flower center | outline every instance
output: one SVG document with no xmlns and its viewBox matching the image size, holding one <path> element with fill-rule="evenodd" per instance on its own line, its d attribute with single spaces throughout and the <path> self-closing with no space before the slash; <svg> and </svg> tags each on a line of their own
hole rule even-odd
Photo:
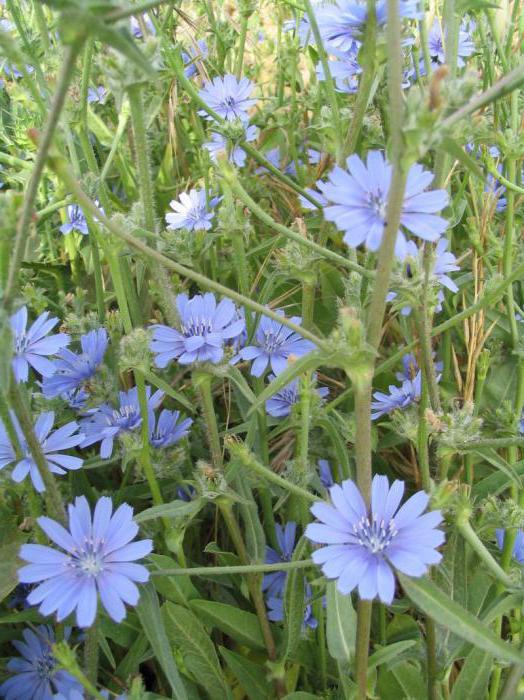
<svg viewBox="0 0 524 700">
<path fill-rule="evenodd" d="M 187 324 L 183 324 L 181 328 L 182 334 L 186 337 L 200 336 L 204 336 L 208 333 L 212 333 L 212 327 L 210 319 L 196 318 L 192 317 Z"/>
<path fill-rule="evenodd" d="M 81 548 L 76 550 L 70 558 L 68 564 L 85 576 L 96 578 L 104 569 L 103 546 L 103 540 L 95 540 L 86 538 Z"/>
<path fill-rule="evenodd" d="M 368 198 L 368 205 L 376 215 L 379 218 L 385 223 L 386 217 L 387 202 L 385 197 L 381 190 L 377 190 L 379 191 L 373 193 L 369 193 Z"/>
<path fill-rule="evenodd" d="M 43 652 L 41 657 L 37 659 L 34 663 L 35 671 L 38 676 L 40 680 L 49 680 L 54 675 L 53 671 L 55 666 L 55 660 L 50 652 Z"/>
<path fill-rule="evenodd" d="M 22 333 L 14 338 L 15 350 L 15 354 L 22 354 L 26 351 L 29 344 L 29 341 L 26 333 Z"/>
<path fill-rule="evenodd" d="M 362 517 L 360 521 L 353 526 L 353 531 L 360 545 L 365 547 L 373 554 L 382 553 L 391 543 L 394 538 L 398 533 L 393 520 L 386 523 L 383 519 L 379 521 L 375 518 L 370 522 L 369 517 Z"/>
<path fill-rule="evenodd" d="M 278 349 L 281 345 L 282 341 L 279 336 L 279 331 L 275 332 L 274 330 L 269 330 L 264 332 L 264 346 L 268 353 L 271 353 Z"/>
</svg>

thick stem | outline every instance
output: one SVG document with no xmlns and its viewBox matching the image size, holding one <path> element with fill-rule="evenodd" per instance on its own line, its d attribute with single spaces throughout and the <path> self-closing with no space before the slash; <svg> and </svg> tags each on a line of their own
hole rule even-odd
<svg viewBox="0 0 524 700">
<path fill-rule="evenodd" d="M 194 383 L 198 392 L 206 425 L 208 441 L 211 453 L 212 463 L 215 469 L 223 471 L 223 456 L 218 427 L 212 394 L 212 375 L 207 372 L 196 370 L 193 374 Z"/>
<path fill-rule="evenodd" d="M 11 257 L 8 276 L 4 294 L 4 307 L 10 310 L 17 287 L 17 278 L 34 211 L 38 189 L 51 144 L 65 100 L 68 88 L 72 78 L 76 59 L 83 43 L 79 40 L 77 42 L 67 47 L 64 56 L 56 90 L 43 134 L 39 142 L 39 146 L 33 169 L 24 196 L 24 203 L 17 226 Z"/>
</svg>

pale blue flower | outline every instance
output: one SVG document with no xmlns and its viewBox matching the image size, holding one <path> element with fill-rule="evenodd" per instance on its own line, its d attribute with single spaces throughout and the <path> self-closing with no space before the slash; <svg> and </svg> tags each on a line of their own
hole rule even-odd
<svg viewBox="0 0 524 700">
<path fill-rule="evenodd" d="M 145 583 L 149 578 L 149 572 L 145 567 L 135 562 L 152 552 L 152 540 L 132 541 L 138 533 L 138 526 L 133 519 L 133 509 L 124 503 L 114 512 L 111 498 L 101 497 L 97 502 L 93 516 L 86 498 L 81 496 L 68 508 L 69 518 L 69 531 L 57 522 L 47 517 L 38 517 L 37 522 L 51 540 L 65 552 L 40 544 L 23 544 L 20 550 L 20 559 L 30 563 L 19 570 L 19 580 L 24 583 L 40 583 L 28 596 L 28 603 L 39 606 L 40 613 L 45 616 L 55 613 L 59 623 L 76 610 L 76 620 L 79 627 L 90 627 L 95 620 L 98 606 L 98 596 L 111 619 L 119 624 L 126 616 L 124 603 L 134 606 L 138 603 L 139 592 L 135 582 Z"/>
<path fill-rule="evenodd" d="M 209 51 L 205 40 L 202 39 L 197 41 L 197 46 L 191 45 L 188 47 L 187 51 L 182 51 L 181 55 L 184 65 L 184 74 L 189 79 L 196 75 L 203 61 L 208 58 Z"/>
<path fill-rule="evenodd" d="M 108 343 L 108 338 L 106 330 L 102 328 L 82 335 L 80 339 L 82 353 L 76 354 L 67 349 L 63 349 L 58 354 L 60 358 L 53 362 L 55 370 L 52 376 L 44 378 L 42 385 L 43 394 L 47 398 L 52 398 L 64 395 L 69 401 L 78 404 L 79 400 L 84 399 L 85 395 L 78 394 L 79 390 L 93 377 L 97 369 L 102 362 Z"/>
<path fill-rule="evenodd" d="M 442 521 L 440 510 L 422 514 L 429 502 L 429 495 L 419 490 L 399 509 L 405 487 L 404 482 L 396 480 L 390 488 L 387 476 L 376 475 L 372 481 L 371 505 L 368 509 L 355 483 L 349 479 L 330 488 L 331 504 L 317 502 L 311 508 L 311 512 L 321 522 L 308 525 L 304 534 L 314 543 L 325 545 L 312 553 L 313 562 L 322 567 L 323 574 L 330 579 L 337 579 L 337 588 L 343 594 L 348 594 L 357 587 L 361 599 L 371 600 L 377 597 L 385 604 L 392 604 L 395 590 L 394 570 L 398 570 L 409 576 L 419 577 L 426 573 L 429 566 L 440 562 L 441 554 L 435 549 L 445 541 L 444 533 L 436 528 Z"/>
<path fill-rule="evenodd" d="M 84 448 L 101 441 L 100 456 L 103 460 L 111 457 L 115 439 L 125 433 L 134 432 L 142 425 L 142 416 L 138 396 L 138 391 L 135 387 L 126 392 L 119 392 L 119 407 L 117 408 L 105 403 L 96 408 L 88 410 L 85 418 L 80 421 L 80 425 L 85 436 L 80 446 Z M 160 403 L 164 396 L 164 392 L 158 390 L 151 396 L 151 388 L 146 385 L 146 394 L 148 405 L 148 418 L 150 425 L 154 419 L 154 411 Z"/>
<path fill-rule="evenodd" d="M 62 333 L 49 336 L 50 331 L 57 325 L 60 319 L 53 317 L 49 318 L 49 312 L 43 312 L 27 330 L 28 313 L 27 307 L 23 306 L 14 314 L 10 318 L 10 322 L 14 351 L 12 366 L 16 382 L 26 382 L 28 378 L 29 365 L 44 377 L 49 376 L 54 372 L 54 365 L 47 357 L 55 354 L 60 350 L 68 345 L 70 341 L 69 335 Z"/>
<path fill-rule="evenodd" d="M 83 464 L 83 459 L 63 453 L 62 451 L 78 446 L 84 438 L 84 434 L 77 432 L 79 425 L 75 422 L 70 422 L 52 432 L 54 421 L 54 411 L 41 413 L 34 423 L 34 432 L 46 460 L 48 469 L 54 474 L 63 475 L 69 470 L 79 470 Z M 40 493 L 45 491 L 45 486 L 39 470 L 24 436 L 15 414 L 11 412 L 11 419 L 19 441 L 22 452 L 22 457 L 18 459 L 3 422 L 0 419 L 0 470 L 11 464 L 15 465 L 11 475 L 15 482 L 20 483 L 29 475 L 35 489 Z"/>
<path fill-rule="evenodd" d="M 216 197 L 207 201 L 205 190 L 190 189 L 189 193 L 183 192 L 179 195 L 179 200 L 172 200 L 169 205 L 174 211 L 166 214 L 165 219 L 168 225 L 168 230 L 175 230 L 184 228 L 190 231 L 205 230 L 209 230 L 212 226 L 212 221 L 215 215 L 213 211 L 220 198 Z"/>
<path fill-rule="evenodd" d="M 250 99 L 255 86 L 248 78 L 237 79 L 233 74 L 228 74 L 223 77 L 215 77 L 212 81 L 208 81 L 200 91 L 199 95 L 206 105 L 224 119 L 228 121 L 240 120 L 245 121 L 249 120 L 248 110 L 256 104 L 256 99 Z M 214 120 L 205 110 L 200 110 L 199 114 L 209 120 Z"/>
<path fill-rule="evenodd" d="M 270 398 L 265 403 L 266 412 L 270 415 L 276 418 L 280 418 L 288 416 L 291 412 L 292 406 L 298 402 L 300 394 L 299 379 L 295 379 L 276 393 Z M 316 392 L 320 399 L 323 399 L 330 393 L 327 387 L 316 388 Z M 271 381 L 275 378 L 274 375 L 269 375 L 268 379 Z"/>
<path fill-rule="evenodd" d="M 439 21 L 436 17 L 428 34 L 428 48 L 430 56 L 437 65 L 446 63 L 442 28 Z M 471 35 L 471 29 L 467 25 L 462 24 L 459 30 L 457 57 L 457 66 L 462 68 L 465 64 L 464 58 L 471 56 L 475 52 L 476 48 Z"/>
<path fill-rule="evenodd" d="M 392 171 L 391 166 L 380 151 L 369 151 L 366 164 L 355 154 L 347 158 L 347 171 L 337 166 L 331 171 L 328 182 L 318 181 L 317 186 L 330 204 L 322 210 L 327 221 L 333 221 L 339 229 L 345 232 L 344 240 L 350 247 L 356 247 L 363 243 L 374 253 L 381 245 L 383 232 L 386 224 L 386 214 Z M 447 221 L 435 214 L 448 205 L 448 193 L 442 189 L 426 191 L 434 177 L 432 173 L 424 170 L 420 164 L 414 164 L 408 172 L 400 223 L 402 228 L 409 230 L 413 235 L 428 241 L 436 241 L 448 226 Z M 407 242 L 403 232 L 399 229 L 394 253 L 403 260 L 407 252 Z"/>
<path fill-rule="evenodd" d="M 193 422 L 190 418 L 181 418 L 179 411 L 171 411 L 163 408 L 158 418 L 149 422 L 149 440 L 152 446 L 156 448 L 164 448 L 169 447 L 175 444 L 181 439 L 187 435 L 190 427 Z"/>
<path fill-rule="evenodd" d="M 217 162 L 218 154 L 223 153 L 228 155 L 228 160 L 233 163 L 238 167 L 243 167 L 246 161 L 247 155 L 243 148 L 237 143 L 233 143 L 222 134 L 215 132 L 211 133 L 211 141 L 205 142 L 203 145 L 209 153 L 213 162 Z M 256 140 L 258 133 L 258 128 L 252 125 L 245 127 L 245 132 L 242 140 L 249 142 Z"/>
<path fill-rule="evenodd" d="M 233 302 L 228 299 L 223 299 L 217 304 L 214 294 L 208 293 L 202 295 L 195 295 L 191 299 L 185 294 L 178 295 L 176 301 L 181 326 L 177 329 L 158 324 L 152 326 L 153 336 L 150 347 L 155 356 L 156 367 L 165 368 L 174 358 L 181 364 L 191 364 L 197 362 L 211 362 L 216 364 L 222 360 L 225 342 L 236 338 L 244 331 L 245 321 L 240 316 Z"/>
<path fill-rule="evenodd" d="M 296 332 L 291 330 L 286 326 L 266 316 L 262 316 L 258 324 L 252 344 L 242 348 L 238 354 L 233 360 L 234 363 L 240 359 L 252 361 L 251 374 L 259 378 L 270 365 L 274 374 L 278 375 L 288 367 L 288 361 L 291 356 L 300 357 L 315 349 L 315 345 L 310 341 L 305 339 Z M 289 320 L 299 326 L 303 320 L 299 317 L 293 317 Z M 283 309 L 275 312 L 281 316 L 285 316 Z"/>
<path fill-rule="evenodd" d="M 512 554 L 513 558 L 520 564 L 524 564 L 524 530 L 519 529 L 516 535 L 515 541 Z M 495 533 L 498 546 L 501 551 L 504 545 L 504 539 L 507 531 L 503 529 L 496 529 Z"/>
<path fill-rule="evenodd" d="M 397 409 L 404 409 L 419 399 L 421 392 L 421 373 L 420 370 L 413 379 L 405 379 L 400 387 L 390 385 L 389 388 L 390 393 L 377 392 L 373 393 L 374 400 L 371 405 L 372 410 L 371 419 L 374 420 Z"/>
<path fill-rule="evenodd" d="M 329 460 L 322 459 L 318 461 L 319 471 L 319 475 L 320 481 L 323 487 L 327 489 L 334 485 L 334 481 Z"/>
</svg>

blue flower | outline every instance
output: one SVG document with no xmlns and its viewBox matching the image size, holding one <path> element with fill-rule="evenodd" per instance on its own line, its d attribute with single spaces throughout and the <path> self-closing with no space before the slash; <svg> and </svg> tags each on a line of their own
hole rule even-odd
<svg viewBox="0 0 524 700">
<path fill-rule="evenodd" d="M 133 562 L 148 555 L 152 550 L 152 540 L 132 541 L 138 533 L 138 526 L 133 519 L 133 509 L 127 504 L 123 504 L 113 513 L 112 498 L 102 497 L 98 500 L 92 518 L 87 499 L 81 495 L 69 509 L 69 531 L 55 521 L 47 517 L 38 517 L 37 522 L 51 540 L 65 552 L 37 544 L 24 544 L 20 550 L 20 558 L 30 564 L 18 570 L 19 580 L 24 583 L 40 583 L 27 598 L 30 605 L 40 605 L 39 612 L 46 616 L 56 612 L 58 622 L 62 621 L 76 609 L 76 620 L 79 627 L 91 627 L 96 617 L 98 595 L 109 616 L 117 623 L 122 621 L 126 614 L 124 603 L 135 606 L 139 598 L 139 591 L 134 582 L 146 582 L 149 578 L 149 572 L 145 567 Z"/>
<path fill-rule="evenodd" d="M 362 71 L 355 54 L 349 53 L 340 53 L 336 61 L 330 61 L 329 66 L 331 77 L 334 79 L 337 91 L 349 94 L 355 93 L 358 89 L 358 76 Z M 318 63 L 316 69 L 317 76 L 319 81 L 325 81 L 324 69 L 321 63 Z"/>
<path fill-rule="evenodd" d="M 90 86 L 88 90 L 88 95 L 87 99 L 89 104 L 99 103 L 103 103 L 106 96 L 107 92 L 104 86 L 101 85 L 94 88 Z"/>
<path fill-rule="evenodd" d="M 315 345 L 310 341 L 303 338 L 297 333 L 280 323 L 266 316 L 262 316 L 255 332 L 254 344 L 244 347 L 233 360 L 234 363 L 240 359 L 254 361 L 251 367 L 251 375 L 258 377 L 262 375 L 269 365 L 276 376 L 288 367 L 288 360 L 291 356 L 300 357 L 315 349 Z M 298 326 L 303 320 L 299 317 L 292 317 L 290 320 Z M 284 316 L 284 311 L 277 310 L 277 315 Z"/>
<path fill-rule="evenodd" d="M 173 230 L 185 228 L 190 231 L 197 230 L 210 230 L 215 213 L 209 209 L 214 209 L 219 200 L 219 197 L 212 198 L 207 204 L 205 190 L 201 190 L 191 189 L 189 193 L 184 192 L 180 194 L 179 200 L 172 200 L 169 205 L 174 211 L 174 213 L 168 213 L 165 217 L 169 230 Z"/>
<path fill-rule="evenodd" d="M 429 54 L 433 61 L 438 65 L 445 63 L 445 54 L 442 28 L 439 21 L 436 17 L 428 34 L 428 46 Z M 476 48 L 471 36 L 471 29 L 464 24 L 460 27 L 458 40 L 457 67 L 462 67 L 466 64 L 463 59 L 469 57 L 475 52 Z"/>
<path fill-rule="evenodd" d="M 189 79 L 196 75 L 203 60 L 207 59 L 209 52 L 206 42 L 202 39 L 197 42 L 197 46 L 190 46 L 187 50 L 182 52 L 181 56 L 185 67 L 184 72 L 185 76 Z"/>
<path fill-rule="evenodd" d="M 139 39 L 143 38 L 143 33 L 141 25 L 139 20 L 136 16 L 131 16 L 130 21 L 130 28 L 132 33 L 134 37 Z M 154 36 L 156 35 L 156 29 L 150 17 L 146 13 L 140 17 L 148 33 Z"/>
<path fill-rule="evenodd" d="M 281 418 L 289 415 L 291 411 L 292 406 L 298 402 L 299 398 L 299 380 L 295 379 L 283 388 L 275 393 L 271 398 L 266 401 L 265 407 L 268 414 L 276 418 Z M 322 399 L 328 395 L 329 391 L 328 387 L 321 387 L 316 390 L 319 397 Z M 270 382 L 275 378 L 273 374 L 268 377 Z"/>
<path fill-rule="evenodd" d="M 165 448 L 176 444 L 181 438 L 186 436 L 193 421 L 189 418 L 181 419 L 179 411 L 171 411 L 163 408 L 157 420 L 149 422 L 149 429 L 150 433 L 149 438 L 151 444 L 156 448 Z"/>
<path fill-rule="evenodd" d="M 372 395 L 375 399 L 371 405 L 372 410 L 371 417 L 374 420 L 397 409 L 404 409 L 413 403 L 420 397 L 421 391 L 421 373 L 420 370 L 413 379 L 405 379 L 400 387 L 392 385 L 389 386 L 390 395 L 382 392 L 376 392 Z"/>
<path fill-rule="evenodd" d="M 125 433 L 133 432 L 141 426 L 142 421 L 137 388 L 135 387 L 126 392 L 119 392 L 119 408 L 117 409 L 106 403 L 86 412 L 87 417 L 80 421 L 81 428 L 85 436 L 80 446 L 84 448 L 101 441 L 100 457 L 105 460 L 112 455 L 114 439 Z M 146 385 L 146 392 L 148 404 L 148 417 L 150 425 L 154 420 L 154 411 L 158 406 L 164 395 L 163 391 L 156 391 L 151 397 L 151 388 Z"/>
<path fill-rule="evenodd" d="M 179 499 L 185 502 L 190 502 L 197 494 L 196 489 L 190 484 L 183 486 L 177 487 L 176 492 Z"/>
<path fill-rule="evenodd" d="M 34 631 L 27 629 L 22 632 L 24 641 L 12 641 L 13 645 L 20 654 L 21 658 L 11 658 L 6 667 L 13 675 L 0 685 L 0 695 L 7 700 L 53 700 L 55 691 L 71 698 L 71 693 L 75 691 L 81 695 L 82 687 L 75 678 L 66 671 L 57 667 L 56 660 L 52 652 L 52 645 L 57 641 L 51 627 L 39 624 Z"/>
<path fill-rule="evenodd" d="M 363 0 L 339 0 L 333 4 L 327 4 L 315 9 L 320 32 L 328 50 L 332 48 L 342 51 L 352 51 L 355 40 L 361 39 L 364 32 L 368 16 L 367 3 Z M 413 0 L 400 0 L 399 11 L 401 17 L 416 19 L 421 17 L 418 2 Z M 377 0 L 375 7 L 377 27 L 383 27 L 387 22 L 387 0 Z"/>
<path fill-rule="evenodd" d="M 284 527 L 279 524 L 275 524 L 275 533 L 277 541 L 278 551 L 266 545 L 266 552 L 265 563 L 272 564 L 291 561 L 296 539 L 296 522 L 290 521 Z M 283 596 L 287 577 L 287 571 L 276 571 L 264 575 L 262 583 L 262 589 L 266 594 L 268 598 Z"/>
<path fill-rule="evenodd" d="M 329 489 L 330 487 L 334 485 L 334 481 L 329 461 L 322 459 L 318 461 L 320 482 L 325 489 Z"/>
<path fill-rule="evenodd" d="M 208 151 L 213 162 L 217 162 L 218 153 L 223 153 L 228 155 L 228 160 L 233 163 L 238 167 L 243 167 L 246 161 L 247 155 L 240 145 L 230 142 L 224 135 L 214 132 L 211 135 L 211 140 L 203 144 L 207 151 Z M 252 142 L 258 137 L 258 128 L 252 125 L 248 125 L 245 129 L 243 140 L 247 142 Z"/>
<path fill-rule="evenodd" d="M 517 532 L 512 554 L 513 558 L 517 560 L 520 564 L 524 564 L 524 530 L 520 529 Z M 506 532 L 504 529 L 496 529 L 495 533 L 498 546 L 501 551 L 504 545 L 504 540 Z"/>
<path fill-rule="evenodd" d="M 380 151 L 369 151 L 366 166 L 357 155 L 349 156 L 347 160 L 348 171 L 336 166 L 331 173 L 327 183 L 319 182 L 317 184 L 323 195 L 331 204 L 323 209 L 326 220 L 334 222 L 340 230 L 345 232 L 344 240 L 351 248 L 365 243 L 368 249 L 374 252 L 379 249 L 386 222 L 386 213 L 392 170 L 390 165 Z M 410 169 L 408 174 L 401 217 L 401 226 L 420 238 L 435 242 L 447 227 L 447 221 L 434 213 L 448 206 L 448 193 L 443 189 L 424 191 L 433 181 L 433 173 L 424 170 L 421 165 L 415 164 Z M 403 232 L 398 230 L 395 254 L 403 260 L 407 252 L 406 241 Z"/>
<path fill-rule="evenodd" d="M 12 361 L 12 366 L 16 382 L 27 382 L 29 365 L 43 376 L 50 376 L 54 371 L 54 364 L 45 357 L 53 355 L 68 345 L 70 341 L 69 335 L 62 333 L 47 336 L 60 320 L 54 317 L 49 318 L 49 312 L 42 313 L 30 327 L 27 331 L 28 316 L 27 307 L 23 306 L 14 314 L 10 318 L 10 323 L 14 348 L 14 355 Z"/>
<path fill-rule="evenodd" d="M 180 330 L 163 325 L 152 325 L 153 337 L 150 348 L 156 354 L 155 363 L 157 367 L 163 368 L 176 358 L 180 364 L 191 364 L 197 362 L 208 362 L 217 363 L 222 360 L 224 343 L 239 336 L 244 330 L 245 322 L 240 316 L 232 300 L 224 299 L 217 305 L 215 294 L 207 293 L 203 295 L 195 295 L 190 300 L 186 294 L 179 294 L 176 301 L 180 319 Z"/>
<path fill-rule="evenodd" d="M 285 616 L 284 611 L 284 600 L 280 597 L 269 597 L 266 601 L 268 608 L 268 619 L 273 622 L 278 622 L 283 621 Z M 312 596 L 311 586 L 307 583 L 305 583 L 304 594 L 305 592 L 305 602 L 303 628 L 308 627 L 311 629 L 316 629 L 319 623 L 313 615 L 312 607 L 310 603 Z"/>
<path fill-rule="evenodd" d="M 264 156 L 273 166 L 285 174 L 295 177 L 297 176 L 297 170 L 295 161 L 291 161 L 286 163 L 282 155 L 280 147 L 276 147 L 266 152 Z M 308 148 L 306 152 L 307 160 L 309 164 L 319 164 L 321 157 L 321 153 L 317 150 Z M 258 174 L 270 171 L 264 166 L 260 166 L 254 171 Z M 300 158 L 298 161 L 299 166 L 304 166 L 304 161 Z M 313 191 L 312 195 L 317 196 Z"/>
<path fill-rule="evenodd" d="M 106 330 L 102 328 L 88 333 L 81 336 L 80 341 L 83 353 L 77 354 L 67 349 L 63 349 L 58 353 L 60 358 L 54 361 L 55 372 L 52 376 L 44 378 L 42 386 L 43 393 L 46 398 L 53 398 L 57 396 L 62 396 L 77 405 L 83 402 L 87 396 L 85 393 L 79 393 L 80 388 L 93 377 L 104 356 L 108 343 L 108 338 Z"/>
<path fill-rule="evenodd" d="M 254 89 L 254 85 L 248 78 L 243 78 L 239 80 L 233 75 L 228 74 L 223 77 L 215 77 L 212 81 L 208 81 L 199 92 L 200 97 L 206 104 L 210 108 L 225 120 L 232 121 L 239 119 L 245 121 L 249 120 L 248 111 L 252 106 L 256 104 L 256 99 L 249 99 Z M 209 120 L 214 120 L 205 110 L 200 110 L 199 114 Z"/>
<path fill-rule="evenodd" d="M 322 567 L 323 574 L 330 579 L 337 579 L 337 588 L 343 594 L 347 594 L 357 587 L 361 599 L 371 600 L 377 597 L 384 603 L 389 604 L 393 601 L 395 586 L 394 568 L 409 576 L 419 577 L 426 573 L 429 565 L 436 564 L 441 560 L 441 554 L 435 549 L 444 542 L 444 533 L 436 528 L 442 521 L 441 511 L 434 511 L 421 515 L 429 503 L 429 496 L 422 491 L 417 492 L 399 509 L 404 490 L 404 482 L 396 480 L 390 488 L 387 476 L 376 475 L 372 482 L 371 505 L 368 509 L 355 483 L 349 479 L 329 489 L 332 505 L 325 503 L 315 503 L 311 508 L 311 513 L 321 522 L 308 525 L 304 534 L 313 542 L 327 545 L 314 551 L 312 557 L 314 562 Z"/>
<path fill-rule="evenodd" d="M 75 422 L 70 422 L 52 432 L 54 421 L 54 412 L 43 412 L 36 420 L 34 427 L 34 432 L 37 439 L 45 456 L 48 468 L 53 474 L 64 475 L 69 470 L 79 470 L 83 464 L 83 459 L 62 453 L 62 451 L 78 446 L 85 436 L 76 432 L 80 426 Z M 15 464 L 12 474 L 12 479 L 19 484 L 29 475 L 36 490 L 41 493 L 46 489 L 36 463 L 25 439 L 15 414 L 11 412 L 11 417 L 22 451 L 22 458 L 18 460 L 5 428 L 4 423 L 0 420 L 0 470 L 11 464 Z"/>
<path fill-rule="evenodd" d="M 62 234 L 66 235 L 74 231 L 76 231 L 83 235 L 89 234 L 86 218 L 80 206 L 76 204 L 72 204 L 67 206 L 66 210 L 67 214 L 67 221 L 59 228 Z"/>
</svg>

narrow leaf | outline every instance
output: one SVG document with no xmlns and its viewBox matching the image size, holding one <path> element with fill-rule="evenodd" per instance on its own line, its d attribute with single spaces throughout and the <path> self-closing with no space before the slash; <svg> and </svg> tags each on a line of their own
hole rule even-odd
<svg viewBox="0 0 524 700">
<path fill-rule="evenodd" d="M 328 583 L 326 596 L 327 602 L 327 629 L 326 627 L 328 649 L 331 656 L 339 661 L 350 662 L 354 655 L 355 649 L 356 627 L 356 613 L 354 609 L 350 595 L 343 595 L 338 591 L 335 581 Z"/>
</svg>

